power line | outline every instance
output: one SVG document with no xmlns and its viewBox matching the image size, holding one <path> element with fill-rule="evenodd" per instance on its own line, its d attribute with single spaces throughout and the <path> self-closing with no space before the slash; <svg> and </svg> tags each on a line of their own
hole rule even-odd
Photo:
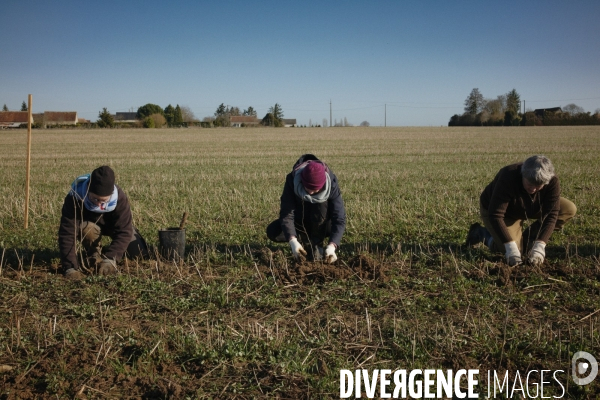
<svg viewBox="0 0 600 400">
<path fill-rule="evenodd" d="M 589 100 L 600 99 L 600 97 L 592 97 L 590 98 L 583 98 L 571 99 L 553 100 L 529 100 L 531 101 L 538 102 L 557 101 L 574 101 L 585 100 Z"/>
</svg>

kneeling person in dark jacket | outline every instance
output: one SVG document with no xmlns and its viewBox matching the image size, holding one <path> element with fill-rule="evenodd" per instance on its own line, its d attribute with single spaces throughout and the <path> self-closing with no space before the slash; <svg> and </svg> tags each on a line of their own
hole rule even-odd
<svg viewBox="0 0 600 400">
<path fill-rule="evenodd" d="M 86 258 L 90 267 L 97 270 L 100 275 L 112 275 L 118 272 L 117 262 L 126 254 L 130 257 L 147 257 L 148 251 L 146 243 L 137 230 L 133 227 L 130 204 L 126 195 L 119 187 L 114 184 L 114 172 L 109 166 L 101 166 L 89 174 L 80 176 L 72 183 L 70 191 L 64 201 L 58 236 L 59 247 L 63 272 L 66 278 L 76 280 L 83 278 L 78 261 L 76 249 L 76 242 L 80 240 L 87 254 Z M 111 237 L 112 241 L 103 254 L 101 243 L 103 234 Z"/>
<path fill-rule="evenodd" d="M 339 246 L 343 234 L 345 230 L 346 220 L 345 208 L 336 176 L 327 165 L 311 154 L 304 154 L 295 164 L 292 171 L 287 176 L 281 199 L 280 218 L 272 222 L 267 228 L 267 237 L 274 242 L 289 242 L 294 258 L 298 260 L 307 255 L 311 259 L 316 261 L 324 259 L 328 263 L 334 263 L 337 259 L 336 250 Z M 326 237 L 330 237 L 328 244 L 324 250 L 323 243 Z M 307 246 L 309 253 L 305 250 L 303 246 Z"/>
<path fill-rule="evenodd" d="M 530 157 L 523 162 L 506 166 L 497 173 L 494 179 L 482 192 L 480 198 L 480 215 L 485 227 L 477 223 L 472 224 L 467 237 L 466 245 L 474 245 L 483 242 L 493 251 L 505 253 L 506 262 L 511 266 L 520 265 L 524 260 L 534 265 L 540 265 L 544 262 L 546 244 L 554 231 L 561 230 L 566 222 L 573 218 L 577 210 L 576 206 L 568 199 L 561 197 L 559 180 L 555 173 L 553 165 L 549 159 L 541 154 Z M 526 220 L 535 221 L 522 232 L 522 229 Z"/>
</svg>

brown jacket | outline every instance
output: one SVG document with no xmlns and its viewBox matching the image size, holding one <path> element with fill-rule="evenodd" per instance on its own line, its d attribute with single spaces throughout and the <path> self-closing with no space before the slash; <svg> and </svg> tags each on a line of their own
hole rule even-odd
<svg viewBox="0 0 600 400">
<path fill-rule="evenodd" d="M 102 235 L 110 236 L 113 240 L 103 253 L 106 257 L 119 261 L 124 255 L 133 236 L 132 214 L 128 199 L 124 192 L 117 186 L 118 195 L 117 206 L 113 211 L 105 213 L 96 213 L 90 211 L 83 205 L 83 201 L 79 200 L 69 192 L 64 201 L 58 235 L 59 249 L 61 257 L 61 262 L 64 269 L 74 268 L 78 269 L 79 267 L 76 251 L 76 233 L 79 238 L 79 226 L 82 221 L 92 221 L 101 228 Z"/>
<path fill-rule="evenodd" d="M 558 177 L 554 176 L 547 185 L 533 195 L 529 195 L 523 187 L 521 170 L 522 162 L 502 168 L 491 183 L 484 189 L 480 197 L 480 205 L 488 211 L 492 226 L 504 243 L 512 241 L 503 218 L 518 220 L 535 219 L 540 220 L 541 224 L 538 240 L 548 242 L 556 223 L 560 207 L 560 186 Z"/>
</svg>

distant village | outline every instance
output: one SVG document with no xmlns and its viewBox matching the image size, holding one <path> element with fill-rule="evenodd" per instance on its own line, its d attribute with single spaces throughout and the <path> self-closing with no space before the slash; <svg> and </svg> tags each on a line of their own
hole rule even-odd
<svg viewBox="0 0 600 400">
<path fill-rule="evenodd" d="M 31 123 L 33 128 L 74 127 L 92 127 L 97 122 L 78 117 L 77 111 L 46 111 L 42 113 L 31 113 Z M 28 111 L 0 111 L 0 129 L 17 128 L 23 128 L 27 126 L 28 122 Z M 116 128 L 120 125 L 124 127 L 143 127 L 143 123 L 137 118 L 137 112 L 118 112 L 110 115 Z M 260 126 L 263 121 L 255 116 L 244 115 L 236 116 L 233 115 L 228 117 L 229 126 L 234 127 L 239 127 Z M 213 122 L 206 118 L 204 121 L 186 121 L 181 124 L 183 126 L 192 126 L 213 127 Z M 296 127 L 296 119 L 285 119 L 281 119 L 283 127 Z"/>
<path fill-rule="evenodd" d="M 65 126 L 90 123 L 89 120 L 78 118 L 76 111 L 62 112 L 47 111 L 42 113 L 32 113 L 31 117 L 31 121 L 28 121 L 29 111 L 2 111 L 0 114 L 0 127 L 5 128 L 18 128 L 31 122 L 31 124 L 37 127 L 45 127 L 49 125 L 65 125 Z"/>
</svg>

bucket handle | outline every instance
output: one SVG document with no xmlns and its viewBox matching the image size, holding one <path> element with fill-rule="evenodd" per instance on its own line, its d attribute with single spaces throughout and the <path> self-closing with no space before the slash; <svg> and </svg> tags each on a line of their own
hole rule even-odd
<svg viewBox="0 0 600 400">
<path fill-rule="evenodd" d="M 181 230 L 183 230 L 186 223 L 187 221 L 188 213 L 187 211 L 183 213 L 183 214 L 179 228 Z"/>
</svg>

